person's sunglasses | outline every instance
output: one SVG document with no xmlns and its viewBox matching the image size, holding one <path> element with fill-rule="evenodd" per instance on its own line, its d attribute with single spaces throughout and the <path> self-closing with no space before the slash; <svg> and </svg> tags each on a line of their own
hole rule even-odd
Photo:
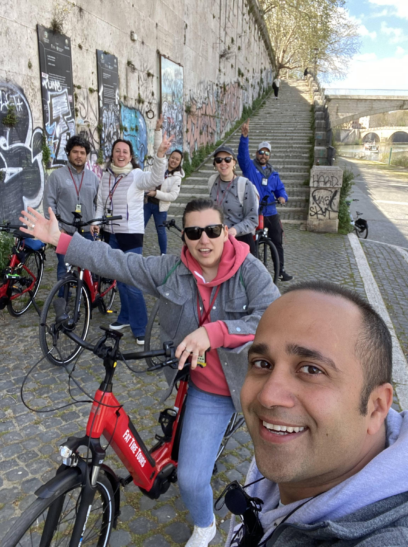
<svg viewBox="0 0 408 547">
<path fill-rule="evenodd" d="M 216 157 L 214 161 L 216 162 L 214 163 L 221 164 L 224 160 L 228 165 L 233 159 L 233 157 Z"/>
<path fill-rule="evenodd" d="M 204 228 L 195 226 L 196 227 L 188 227 L 184 228 L 184 233 L 189 240 L 199 240 L 201 237 L 204 231 L 210 239 L 214 239 L 220 237 L 223 228 L 223 224 L 215 224 L 213 225 L 209 225 Z"/>
<path fill-rule="evenodd" d="M 258 151 L 259 156 L 260 155 L 264 155 L 269 157 L 270 156 L 270 152 L 265 151 L 262 150 Z"/>
</svg>

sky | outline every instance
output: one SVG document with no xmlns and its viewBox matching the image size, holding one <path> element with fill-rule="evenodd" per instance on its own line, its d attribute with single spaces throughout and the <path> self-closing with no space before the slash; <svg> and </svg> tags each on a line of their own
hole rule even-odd
<svg viewBox="0 0 408 547">
<path fill-rule="evenodd" d="M 408 90 L 408 0 L 346 0 L 346 7 L 350 15 L 359 24 L 361 39 L 361 46 L 360 51 L 353 59 L 349 66 L 348 76 L 343 80 L 338 80 L 326 85 L 325 88 L 381 89 Z"/>
</svg>

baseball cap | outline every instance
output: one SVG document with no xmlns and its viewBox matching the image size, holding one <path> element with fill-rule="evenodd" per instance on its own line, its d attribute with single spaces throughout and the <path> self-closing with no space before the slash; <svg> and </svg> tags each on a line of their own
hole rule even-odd
<svg viewBox="0 0 408 547">
<path fill-rule="evenodd" d="M 271 151 L 271 146 L 269 142 L 265 141 L 263 142 L 261 142 L 258 147 L 258 150 L 265 148 L 269 150 L 270 153 Z"/>
<path fill-rule="evenodd" d="M 230 154 L 236 161 L 236 155 L 232 148 L 227 146 L 221 145 L 221 146 L 217 148 L 214 152 L 213 156 L 214 158 L 216 157 L 218 153 L 223 152 Z"/>
</svg>

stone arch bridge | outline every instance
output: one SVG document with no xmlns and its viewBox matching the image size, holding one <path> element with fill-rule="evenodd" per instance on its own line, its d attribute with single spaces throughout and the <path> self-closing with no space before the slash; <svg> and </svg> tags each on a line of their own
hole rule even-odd
<svg viewBox="0 0 408 547">
<path fill-rule="evenodd" d="M 408 142 L 408 127 L 397 127 L 384 127 L 364 129 L 360 129 L 360 136 L 364 142 L 368 141 L 383 142 L 391 141 L 396 142 Z"/>
<path fill-rule="evenodd" d="M 359 118 L 376 114 L 399 110 L 408 110 L 408 90 L 387 90 L 325 89 L 324 94 L 332 128 Z"/>
</svg>

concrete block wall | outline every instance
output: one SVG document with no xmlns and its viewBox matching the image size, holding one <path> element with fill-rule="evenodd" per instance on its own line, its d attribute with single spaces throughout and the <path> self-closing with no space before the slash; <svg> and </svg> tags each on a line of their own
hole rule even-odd
<svg viewBox="0 0 408 547">
<path fill-rule="evenodd" d="M 183 119 L 184 149 L 191 153 L 201 145 L 218 140 L 240 118 L 244 105 L 249 105 L 271 84 L 273 76 L 273 53 L 258 12 L 256 0 L 118 0 L 113 2 L 102 0 L 2 0 L 2 23 L 0 27 L 0 119 L 7 111 L 7 105 L 17 100 L 26 103 L 24 132 L 15 130 L 12 137 L 40 167 L 41 152 L 38 148 L 38 138 L 34 139 L 35 127 L 42 131 L 43 123 L 38 46 L 36 24 L 49 28 L 54 15 L 63 15 L 63 33 L 71 39 L 77 130 L 86 127 L 94 151 L 90 167 L 100 174 L 100 168 L 96 163 L 99 138 L 97 128 L 99 116 L 97 93 L 89 90 L 97 90 L 96 50 L 108 51 L 118 57 L 120 102 L 124 105 L 138 110 L 138 116 L 144 118 L 148 151 L 152 153 L 153 133 L 160 107 L 159 53 L 184 67 L 184 105 L 190 106 Z M 46 174 L 42 172 L 37 178 L 32 203 L 37 203 L 41 195 Z M 0 149 L 5 149 L 11 144 L 10 133 L 0 122 Z M 0 160 L 0 174 L 3 178 L 10 177 L 11 169 L 22 169 L 21 165 L 11 166 Z M 153 110 L 154 118 L 149 120 L 145 115 L 148 110 Z M 23 202 L 28 196 L 27 188 L 23 192 Z M 8 192 L 3 188 L 0 192 L 0 197 Z M 131 40 L 131 31 L 136 36 L 136 40 Z M 27 181 L 23 176 L 23 186 L 27 187 Z"/>
</svg>

